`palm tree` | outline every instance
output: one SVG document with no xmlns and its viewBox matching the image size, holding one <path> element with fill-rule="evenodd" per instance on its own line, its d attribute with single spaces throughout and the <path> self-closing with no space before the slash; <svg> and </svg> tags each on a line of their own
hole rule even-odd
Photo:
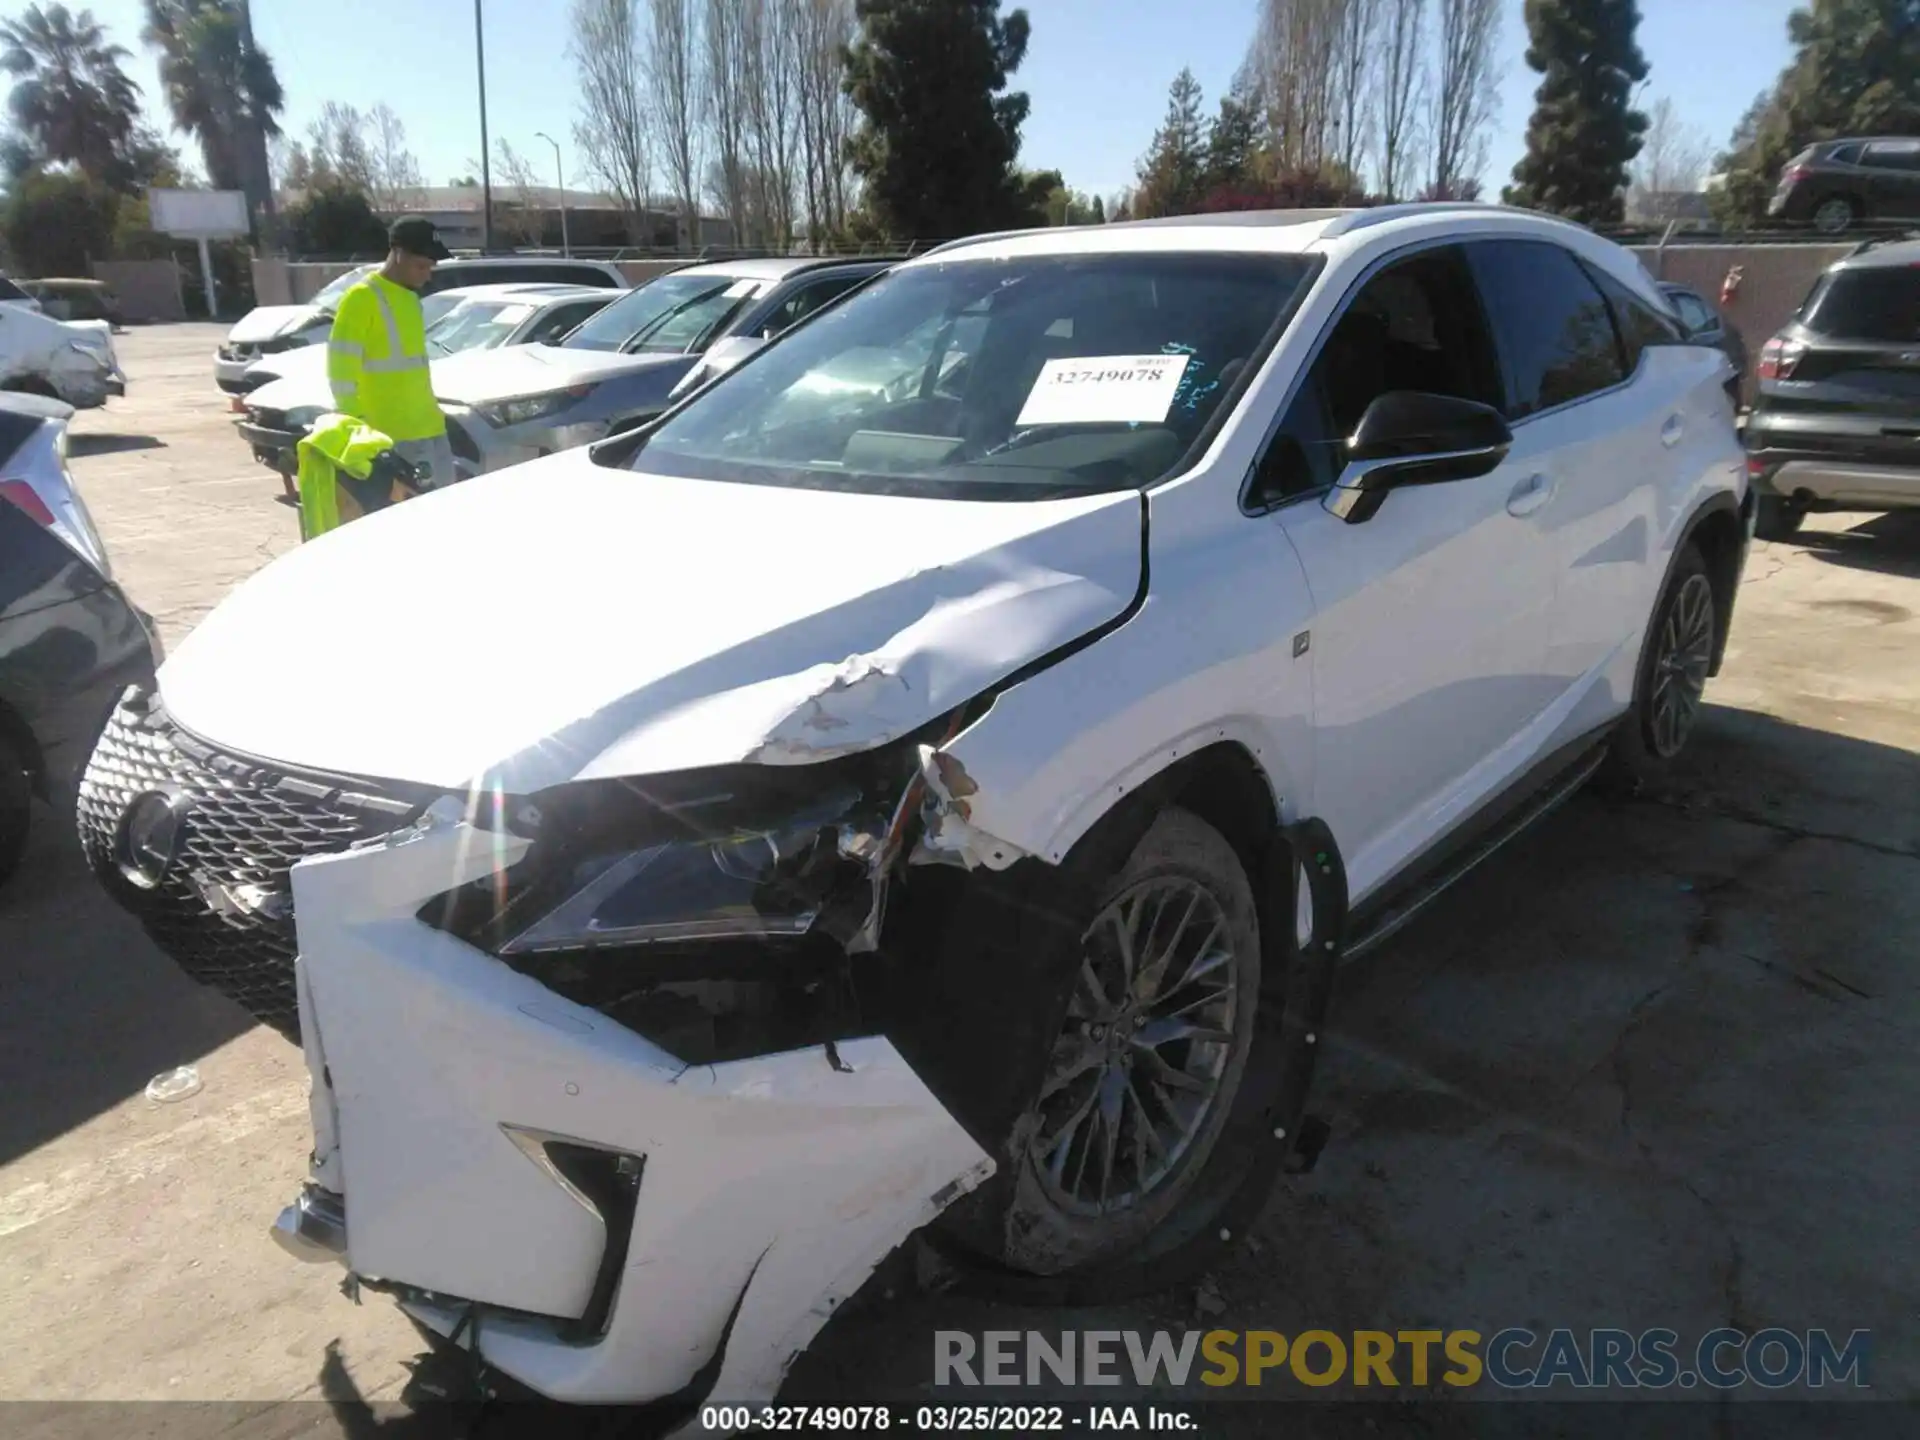
<svg viewBox="0 0 1920 1440">
<path fill-rule="evenodd" d="M 0 67 L 17 78 L 8 105 L 18 127 L 40 159 L 73 164 L 96 179 L 118 184 L 124 167 L 123 152 L 134 133 L 139 117 L 140 90 L 120 66 L 131 52 L 110 42 L 89 10 L 71 13 L 64 4 L 30 5 L 18 18 L 0 23 Z"/>
<path fill-rule="evenodd" d="M 280 131 L 275 118 L 284 106 L 284 94 L 270 58 L 253 45 L 244 0 L 146 0 L 147 23 L 142 40 L 159 54 L 159 70 L 174 125 L 197 139 L 213 188 L 245 190 L 250 210 L 271 212 L 271 186 L 265 142 Z"/>
</svg>

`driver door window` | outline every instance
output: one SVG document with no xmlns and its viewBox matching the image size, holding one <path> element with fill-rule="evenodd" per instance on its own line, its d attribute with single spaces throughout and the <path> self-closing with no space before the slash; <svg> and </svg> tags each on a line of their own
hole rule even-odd
<svg viewBox="0 0 1920 1440">
<path fill-rule="evenodd" d="M 772 339 L 814 313 L 866 278 L 860 275 L 838 275 L 802 286 L 778 305 L 756 328 L 761 338 Z"/>
<path fill-rule="evenodd" d="M 1344 461 L 1344 444 L 1373 400 L 1392 390 L 1414 390 L 1498 403 L 1496 363 L 1474 286 L 1461 253 L 1451 247 L 1423 252 L 1381 271 L 1365 284 L 1333 326 L 1261 460 L 1249 504 L 1258 508 L 1328 487 L 1336 481 Z"/>
</svg>

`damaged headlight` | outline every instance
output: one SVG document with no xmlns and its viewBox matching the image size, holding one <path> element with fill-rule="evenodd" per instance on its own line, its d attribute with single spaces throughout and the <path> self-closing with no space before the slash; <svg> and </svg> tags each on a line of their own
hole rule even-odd
<svg viewBox="0 0 1920 1440">
<path fill-rule="evenodd" d="M 559 891 L 565 897 L 500 946 L 502 956 L 617 946 L 646 945 L 712 939 L 775 939 L 803 937 L 820 921 L 838 883 L 851 880 L 846 868 L 872 829 L 872 816 L 863 825 L 857 795 L 847 794 L 765 831 L 710 840 L 669 841 L 618 854 L 591 856 L 575 863 Z"/>
<path fill-rule="evenodd" d="M 475 406 L 476 411 L 494 428 L 505 428 L 556 415 L 592 393 L 594 386 L 582 385 L 551 393 L 518 397 Z"/>
</svg>

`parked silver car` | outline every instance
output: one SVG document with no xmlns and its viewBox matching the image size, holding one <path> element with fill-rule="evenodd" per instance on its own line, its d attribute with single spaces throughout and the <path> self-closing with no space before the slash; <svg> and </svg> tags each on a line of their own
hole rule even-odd
<svg viewBox="0 0 1920 1440">
<path fill-rule="evenodd" d="M 458 472 L 464 477 L 586 444 L 642 423 L 666 409 L 680 385 L 720 343 L 739 338 L 764 343 L 898 262 L 892 259 L 827 259 L 781 258 L 721 262 L 692 266 L 662 275 L 608 305 L 557 345 L 531 344 L 500 352 L 457 356 L 434 365 L 434 387 L 446 414 Z"/>
<path fill-rule="evenodd" d="M 501 285 L 470 286 L 429 297 L 423 305 L 447 302 L 425 332 L 429 351 L 436 366 L 457 354 L 560 340 L 619 295 L 609 289 L 562 285 Z M 334 407 L 326 374 L 326 346 L 314 346 L 256 362 L 249 377 L 271 363 L 281 372 L 237 402 L 243 413 L 235 428 L 259 461 L 290 479 L 296 469 L 295 446 L 319 416 Z"/>
</svg>

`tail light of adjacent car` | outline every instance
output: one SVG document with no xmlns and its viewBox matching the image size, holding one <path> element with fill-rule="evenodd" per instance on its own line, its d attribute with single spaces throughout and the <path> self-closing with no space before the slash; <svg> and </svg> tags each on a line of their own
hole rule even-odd
<svg viewBox="0 0 1920 1440">
<path fill-rule="evenodd" d="M 0 480 L 0 500 L 5 500 L 23 512 L 38 525 L 49 530 L 54 528 L 55 518 L 45 502 L 31 484 L 23 480 Z"/>
<path fill-rule="evenodd" d="M 1804 343 L 1775 336 L 1766 342 L 1760 354 L 1756 377 L 1762 381 L 1791 379 L 1807 348 Z"/>
<path fill-rule="evenodd" d="M 1794 164 L 1788 166 L 1781 175 L 1780 184 L 1784 186 L 1791 186 L 1806 178 L 1812 173 L 1810 167 L 1802 164 Z"/>
<path fill-rule="evenodd" d="M 65 425 L 57 425 L 55 434 L 43 437 L 38 452 L 18 450 L 6 460 L 12 475 L 0 475 L 0 502 L 8 503 L 66 545 L 107 579 L 112 577 L 111 563 L 96 525 L 66 467 Z M 28 475 L 38 470 L 40 482 L 22 476 L 22 455 L 29 457 Z"/>
</svg>

